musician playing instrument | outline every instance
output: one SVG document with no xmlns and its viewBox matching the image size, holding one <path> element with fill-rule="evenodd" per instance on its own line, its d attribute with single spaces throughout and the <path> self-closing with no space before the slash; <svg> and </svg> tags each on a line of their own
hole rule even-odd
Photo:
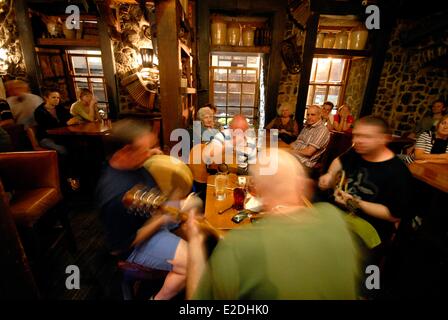
<svg viewBox="0 0 448 320">
<path fill-rule="evenodd" d="M 122 201 L 124 195 L 135 186 L 140 184 L 150 188 L 158 187 L 152 174 L 143 166 L 147 159 L 158 154 L 162 154 L 160 150 L 154 147 L 157 141 L 156 136 L 148 125 L 134 120 L 121 120 L 114 124 L 111 135 L 111 141 L 115 146 L 115 151 L 105 167 L 97 186 L 96 195 L 99 206 L 101 210 L 100 216 L 105 228 L 107 241 L 112 252 L 128 262 L 134 263 L 150 268 L 169 271 L 161 289 L 154 297 L 154 299 L 170 299 L 179 293 L 185 286 L 187 254 L 187 246 L 185 241 L 171 231 L 178 225 L 172 215 L 160 214 L 160 210 L 154 209 L 149 211 L 133 210 L 127 207 Z M 167 203 L 171 207 L 180 208 L 182 204 L 177 197 Z"/>
<path fill-rule="evenodd" d="M 411 199 L 412 176 L 406 167 L 387 146 L 391 137 L 387 123 L 380 118 L 370 116 L 361 119 L 356 123 L 353 132 L 353 141 L 354 147 L 333 161 L 327 173 L 319 178 L 319 189 L 335 188 L 337 174 L 343 169 L 346 181 L 341 185 L 346 187 L 338 188 L 334 191 L 335 202 L 349 211 L 357 214 L 372 224 L 381 238 L 382 242 L 389 242 L 400 220 L 405 219 L 410 212 L 409 199 Z"/>
</svg>

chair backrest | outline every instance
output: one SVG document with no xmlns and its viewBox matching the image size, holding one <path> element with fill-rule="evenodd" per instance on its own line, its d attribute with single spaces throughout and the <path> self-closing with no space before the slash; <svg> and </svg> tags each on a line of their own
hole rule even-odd
<svg viewBox="0 0 448 320">
<path fill-rule="evenodd" d="M 11 152 L 0 153 L 0 175 L 4 184 L 18 190 L 22 189 L 24 190 L 45 187 L 51 187 L 60 190 L 59 173 L 57 153 L 53 150 L 46 151 Z"/>
<path fill-rule="evenodd" d="M 209 175 L 207 171 L 206 165 L 203 161 L 202 156 L 203 149 L 204 149 L 206 145 L 204 144 L 197 144 L 190 150 L 189 159 L 189 163 L 188 165 L 193 175 L 193 180 L 200 183 L 206 183 Z M 197 158 L 199 154 L 200 163 L 195 164 L 193 161 L 194 157 L 197 161 Z"/>
<path fill-rule="evenodd" d="M 33 149 L 33 150 L 38 151 L 47 150 L 49 149 L 42 148 L 39 144 L 37 140 L 36 130 L 36 126 L 31 126 L 26 129 L 26 133 L 29 140 Z"/>
</svg>

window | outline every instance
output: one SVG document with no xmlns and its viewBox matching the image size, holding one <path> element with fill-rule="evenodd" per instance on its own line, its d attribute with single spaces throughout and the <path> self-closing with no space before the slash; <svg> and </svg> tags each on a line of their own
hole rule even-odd
<svg viewBox="0 0 448 320">
<path fill-rule="evenodd" d="M 217 108 L 216 118 L 221 124 L 226 125 L 237 114 L 242 114 L 247 117 L 250 124 L 254 124 L 258 119 L 259 90 L 260 84 L 259 78 L 260 62 L 260 54 L 212 53 L 211 76 L 211 99 Z"/>
<path fill-rule="evenodd" d="M 326 101 L 331 101 L 336 106 L 342 105 L 345 91 L 346 78 L 348 73 L 347 71 L 349 64 L 349 59 L 331 58 L 314 58 L 311 71 L 309 90 L 308 88 L 307 106 L 314 105 L 321 105 Z"/>
<path fill-rule="evenodd" d="M 71 78 L 76 92 L 84 88 L 89 89 L 98 100 L 98 106 L 99 110 L 103 109 L 108 114 L 108 103 L 106 87 L 101 58 L 101 51 L 95 50 L 68 50 L 66 51 L 68 58 Z"/>
</svg>

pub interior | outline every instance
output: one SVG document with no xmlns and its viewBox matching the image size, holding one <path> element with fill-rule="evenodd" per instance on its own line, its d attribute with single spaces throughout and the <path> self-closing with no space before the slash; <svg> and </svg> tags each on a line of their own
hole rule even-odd
<svg viewBox="0 0 448 320">
<path fill-rule="evenodd" d="M 448 195 L 448 11 L 446 2 L 433 0 L 419 2 L 404 0 L 37 0 L 0 0 L 0 258 L 1 264 L 0 299 L 85 300 L 296 300 L 303 299 L 358 300 L 439 299 L 445 295 L 448 282 Z"/>
</svg>

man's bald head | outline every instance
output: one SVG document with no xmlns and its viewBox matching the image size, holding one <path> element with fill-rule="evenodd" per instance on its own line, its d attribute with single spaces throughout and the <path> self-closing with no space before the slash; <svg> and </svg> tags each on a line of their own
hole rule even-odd
<svg viewBox="0 0 448 320">
<path fill-rule="evenodd" d="M 233 130 L 241 129 L 243 132 L 247 130 L 249 127 L 246 117 L 240 114 L 234 116 L 230 124 L 230 128 Z"/>
<path fill-rule="evenodd" d="M 307 174 L 298 160 L 288 152 L 277 148 L 272 148 L 260 153 L 256 164 L 250 168 L 251 175 L 253 176 L 255 187 L 263 202 L 267 210 L 270 210 L 276 206 L 281 205 L 303 205 L 302 200 L 304 196 L 309 194 Z M 271 170 L 271 174 L 265 174 L 268 168 L 276 168 L 276 170 Z"/>
</svg>

